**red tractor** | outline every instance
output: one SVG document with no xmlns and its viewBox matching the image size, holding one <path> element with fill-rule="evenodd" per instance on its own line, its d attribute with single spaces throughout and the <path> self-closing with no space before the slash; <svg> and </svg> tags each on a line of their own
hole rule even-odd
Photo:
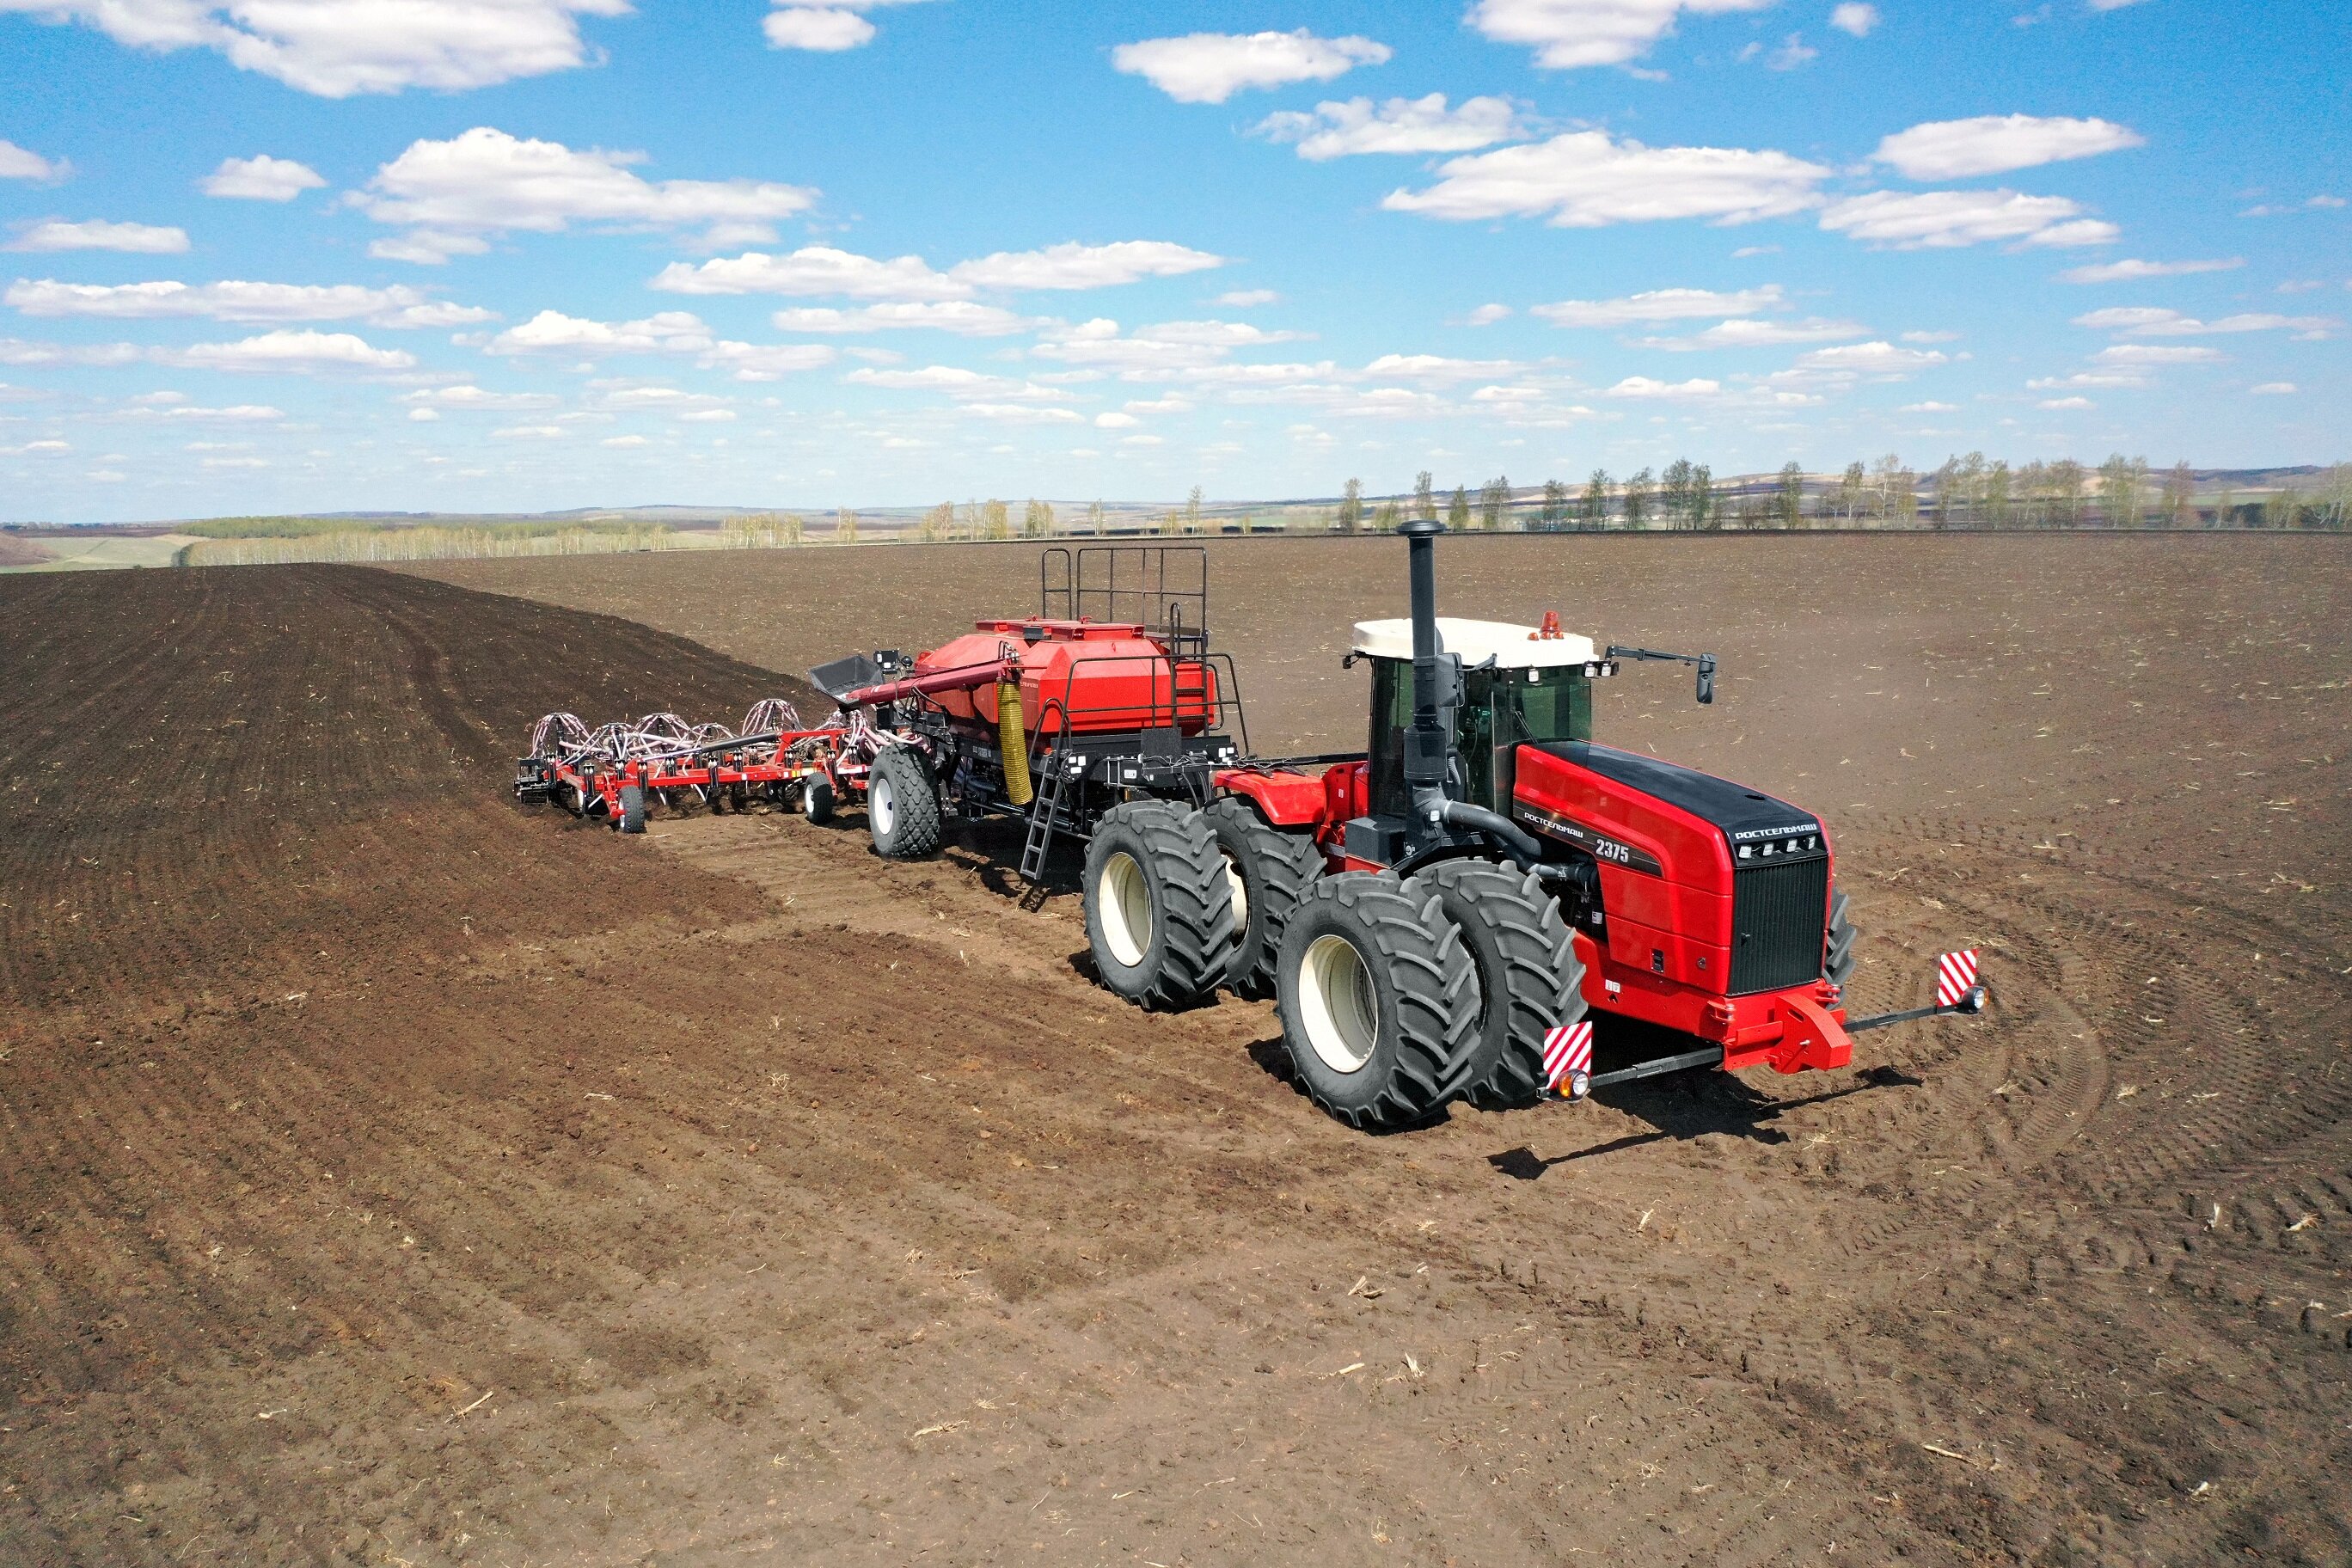
<svg viewBox="0 0 2352 1568">
<path fill-rule="evenodd" d="M 914 660 L 861 655 L 812 673 L 845 706 L 878 710 L 867 816 L 877 851 L 904 857 L 936 848 L 942 810 L 1026 818 L 1023 874 L 1035 879 L 1057 835 L 1087 840 L 1083 898 L 1091 954 L 1104 985 L 1143 1005 L 1184 1006 L 1219 989 L 1275 999 L 1297 1078 L 1327 1111 L 1360 1129 L 1411 1126 L 1458 1099 L 1497 1110 L 1689 1067 L 1835 1068 L 1852 1060 L 1852 1033 L 1910 1018 L 1982 1010 L 1973 952 L 1944 955 L 1935 1006 L 1852 1021 L 1842 1005 L 1856 939 L 1820 818 L 1760 791 L 1592 741 L 1591 685 L 1627 660 L 1678 659 L 1696 665 L 1698 701 L 1712 702 L 1714 658 L 1595 646 L 1559 630 L 1436 616 L 1433 521 L 1408 522 L 1411 619 L 1360 623 L 1349 661 L 1371 663 L 1370 748 L 1350 756 L 1259 760 L 1248 755 L 1231 664 L 1206 651 L 1206 566 L 1199 552 L 1126 547 L 1047 553 L 1040 616 L 996 622 Z M 1591 1013 L 1659 1025 L 1685 1047 L 1599 1074 L 1591 1070 Z M 1198 588 L 1168 589 L 1170 559 L 1198 564 Z M 1110 584 L 1087 585 L 1089 557 Z"/>
<path fill-rule="evenodd" d="M 1112 809 L 1091 836 L 1084 889 L 1092 954 L 1107 985 L 1139 1001 L 1180 1001 L 1223 980 L 1243 994 L 1274 994 L 1296 1075 L 1320 1106 L 1360 1129 L 1412 1124 L 1458 1098 L 1493 1109 L 1693 1066 L 1835 1068 L 1851 1061 L 1853 1031 L 1910 1017 L 1982 1009 L 1973 952 L 1951 954 L 1939 968 L 1937 1006 L 1849 1023 L 1841 992 L 1854 965 L 1854 934 L 1820 818 L 1759 791 L 1591 740 L 1591 685 L 1629 659 L 1685 658 L 1696 665 L 1698 700 L 1713 700 L 1714 658 L 1594 646 L 1558 629 L 1439 618 L 1435 612 L 1434 521 L 1407 523 L 1412 618 L 1359 625 L 1350 659 L 1371 662 L 1369 753 L 1315 773 L 1275 763 L 1218 769 L 1214 802 L 1197 813 L 1147 800 Z M 1664 1026 L 1690 1047 L 1593 1075 L 1589 1011 Z M 1212 845 L 1226 876 L 1224 900 L 1201 876 Z"/>
</svg>

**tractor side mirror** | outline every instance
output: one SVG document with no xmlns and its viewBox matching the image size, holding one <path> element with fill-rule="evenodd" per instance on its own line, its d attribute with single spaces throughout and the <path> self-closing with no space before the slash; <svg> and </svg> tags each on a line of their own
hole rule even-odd
<svg viewBox="0 0 2352 1568">
<path fill-rule="evenodd" d="M 1697 702 L 1702 705 L 1711 705 L 1714 700 L 1714 680 L 1716 670 L 1716 661 L 1713 655 L 1701 655 L 1697 661 L 1696 694 Z"/>
</svg>

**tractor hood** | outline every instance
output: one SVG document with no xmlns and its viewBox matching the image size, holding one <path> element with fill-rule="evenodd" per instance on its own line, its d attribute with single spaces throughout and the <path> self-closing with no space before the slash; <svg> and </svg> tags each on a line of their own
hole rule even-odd
<svg viewBox="0 0 2352 1568">
<path fill-rule="evenodd" d="M 1733 867 L 1825 858 L 1829 850 L 1820 822 L 1811 812 L 1744 785 L 1677 764 L 1588 742 L 1552 742 L 1522 746 L 1514 815 L 1528 826 L 1620 865 L 1679 880 L 1708 881 Z"/>
</svg>

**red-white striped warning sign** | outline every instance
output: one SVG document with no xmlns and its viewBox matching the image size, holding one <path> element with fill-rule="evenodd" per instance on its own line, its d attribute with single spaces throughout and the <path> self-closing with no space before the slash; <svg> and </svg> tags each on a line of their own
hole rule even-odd
<svg viewBox="0 0 2352 1568">
<path fill-rule="evenodd" d="M 1948 1008 L 1959 1003 L 1976 984 L 1979 965 L 1978 952 L 1975 949 L 1940 954 L 1937 963 L 1937 981 L 1936 994 L 1936 1005 Z"/>
<path fill-rule="evenodd" d="M 1545 1037 L 1543 1053 L 1549 1089 L 1558 1092 L 1564 1079 L 1582 1079 L 1589 1077 L 1591 1062 L 1593 1025 L 1588 1020 L 1549 1029 Z M 1580 1082 L 1573 1085 L 1575 1093 L 1581 1094 Z"/>
</svg>

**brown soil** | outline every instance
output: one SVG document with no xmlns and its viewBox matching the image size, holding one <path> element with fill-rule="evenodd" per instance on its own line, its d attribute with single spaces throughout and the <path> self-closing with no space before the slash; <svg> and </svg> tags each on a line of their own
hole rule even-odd
<svg viewBox="0 0 2352 1568">
<path fill-rule="evenodd" d="M 0 566 L 21 566 L 37 564 L 54 559 L 54 552 L 35 540 L 8 533 L 0 533 Z"/>
<path fill-rule="evenodd" d="M 262 569 L 0 582 L 5 1029 L 0 1061 L 0 1562 L 991 1562 L 1635 1563 L 2346 1561 L 2352 1445 L 2352 898 L 2346 893 L 2347 559 L 2333 540 L 1453 541 L 1440 562 L 1448 609 L 1522 618 L 1551 603 L 1620 640 L 1714 647 L 1727 661 L 1717 708 L 1690 708 L 1683 672 L 1629 671 L 1603 703 L 1608 731 L 1823 809 L 1866 931 L 1861 1005 L 1915 1005 L 1938 947 L 1985 947 L 1995 1016 L 1864 1036 L 1864 1070 L 1795 1079 L 1706 1075 L 1375 1140 L 1325 1121 L 1281 1079 L 1264 1005 L 1139 1016 L 1084 980 L 1074 898 L 1024 910 L 984 832 L 923 866 L 876 862 L 855 818 L 822 831 L 789 816 L 665 819 L 636 841 L 506 803 L 507 759 L 539 710 L 734 712 L 786 670 L 858 644 L 923 647 L 966 615 L 1026 602 L 1034 555 L 999 548 L 581 560 L 434 569 L 545 605 L 350 569 Z M 1361 680 L 1335 668 L 1348 618 L 1395 610 L 1400 551 L 1369 541 L 1222 548 L 1216 626 L 1243 658 L 1263 747 L 1350 741 Z"/>
</svg>

